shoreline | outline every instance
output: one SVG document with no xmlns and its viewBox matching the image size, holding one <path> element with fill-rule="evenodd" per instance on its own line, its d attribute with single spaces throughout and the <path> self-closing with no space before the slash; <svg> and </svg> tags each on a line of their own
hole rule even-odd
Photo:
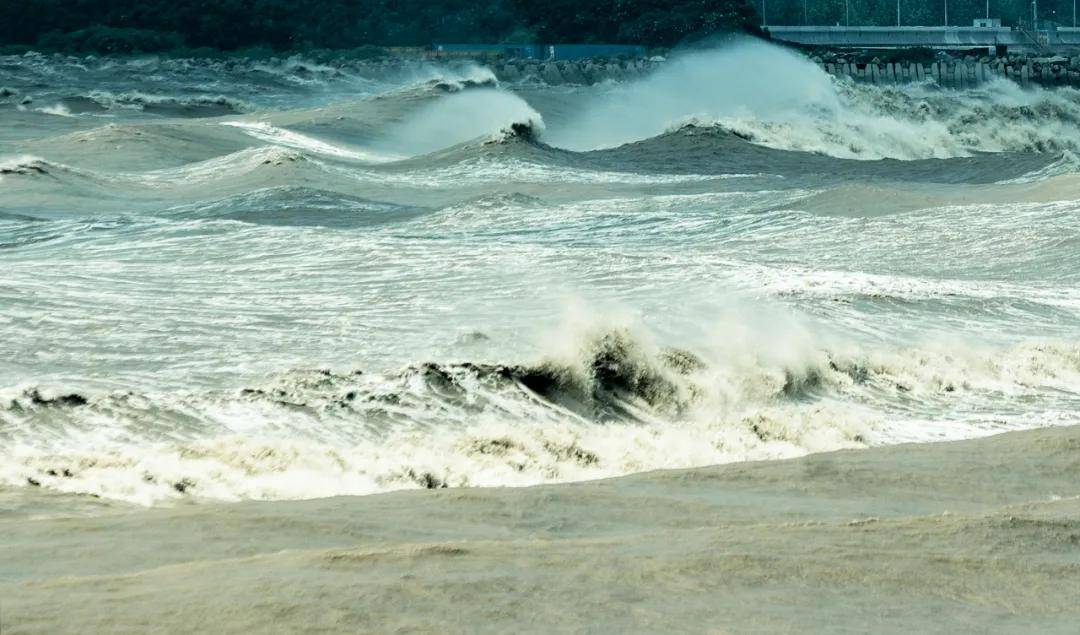
<svg viewBox="0 0 1080 635">
<path fill-rule="evenodd" d="M 645 473 L 599 481 L 520 488 L 430 490 L 288 502 L 205 503 L 146 509 L 27 489 L 2 491 L 5 571 L 0 575 L 4 633 L 154 630 L 158 632 L 290 632 L 303 628 L 328 632 L 503 632 L 517 626 L 528 632 L 719 632 L 988 631 L 1071 632 L 1080 611 L 1080 425 L 1011 432 L 972 440 L 890 446 L 810 455 L 793 459 Z"/>
</svg>

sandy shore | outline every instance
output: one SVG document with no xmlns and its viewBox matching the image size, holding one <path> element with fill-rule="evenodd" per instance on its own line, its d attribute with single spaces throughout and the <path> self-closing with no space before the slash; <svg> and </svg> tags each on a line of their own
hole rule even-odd
<svg viewBox="0 0 1080 635">
<path fill-rule="evenodd" d="M 277 503 L 199 504 L 149 510 L 30 489 L 0 492 L 0 604 L 3 634 L 118 632 L 804 632 L 1078 632 L 1080 608 L 1080 427 L 1009 433 L 981 440 L 830 453 L 793 460 L 652 473 L 598 482 L 519 489 L 413 491 L 374 496 Z"/>
</svg>

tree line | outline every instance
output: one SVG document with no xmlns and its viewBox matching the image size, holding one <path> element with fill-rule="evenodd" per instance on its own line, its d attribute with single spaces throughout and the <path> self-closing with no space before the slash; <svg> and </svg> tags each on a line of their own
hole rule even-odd
<svg viewBox="0 0 1080 635">
<path fill-rule="evenodd" d="M 187 48 L 229 51 L 257 47 L 278 51 L 299 51 L 316 48 L 343 49 L 369 46 L 425 46 L 435 42 L 515 42 L 634 43 L 664 47 L 696 35 L 739 29 L 757 22 L 753 0 L 479 0 L 0 0 L 0 46 L 79 52 L 152 52 Z"/>
<path fill-rule="evenodd" d="M 619 43 L 667 46 L 713 33 L 754 28 L 764 22 L 770 24 L 851 25 L 892 25 L 897 23 L 897 6 L 903 25 L 944 25 L 946 0 L 881 0 L 257 0 L 0 0 L 0 52 L 14 52 L 30 48 L 50 51 L 120 53 L 175 51 L 213 52 L 258 49 L 269 52 L 302 51 L 317 49 L 354 49 L 372 51 L 372 47 L 429 45 L 436 42 Z M 1031 0 L 989 0 L 989 14 L 1011 25 L 1031 20 Z M 966 25 L 987 12 L 986 0 L 948 0 L 949 24 Z M 1071 26 L 1073 0 L 1039 0 L 1039 18 Z"/>
</svg>

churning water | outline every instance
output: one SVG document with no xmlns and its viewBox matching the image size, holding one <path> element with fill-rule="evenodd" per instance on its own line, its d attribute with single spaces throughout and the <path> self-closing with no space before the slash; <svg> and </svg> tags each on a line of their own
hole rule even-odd
<svg viewBox="0 0 1080 635">
<path fill-rule="evenodd" d="M 898 442 L 970 437 L 1007 429 L 1080 422 L 1080 91 L 1023 90 L 1003 80 L 961 92 L 923 85 L 884 88 L 842 83 L 796 55 L 758 43 L 676 57 L 645 80 L 589 86 L 501 85 L 485 69 L 420 66 L 406 72 L 363 63 L 75 59 L 34 55 L 0 58 L 0 482 L 153 504 L 172 499 L 286 499 L 420 487 L 535 484 Z"/>
</svg>

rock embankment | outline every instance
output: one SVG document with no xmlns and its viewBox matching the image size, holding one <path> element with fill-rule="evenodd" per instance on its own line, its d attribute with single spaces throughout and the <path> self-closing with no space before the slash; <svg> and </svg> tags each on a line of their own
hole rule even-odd
<svg viewBox="0 0 1080 635">
<path fill-rule="evenodd" d="M 635 58 L 621 59 L 612 58 L 608 59 L 590 59 L 570 61 L 508 60 L 493 62 L 488 65 L 499 81 L 512 82 L 535 80 L 551 85 L 575 84 L 579 85 L 599 83 L 605 81 L 631 79 L 647 75 L 664 62 L 659 58 Z"/>
</svg>

